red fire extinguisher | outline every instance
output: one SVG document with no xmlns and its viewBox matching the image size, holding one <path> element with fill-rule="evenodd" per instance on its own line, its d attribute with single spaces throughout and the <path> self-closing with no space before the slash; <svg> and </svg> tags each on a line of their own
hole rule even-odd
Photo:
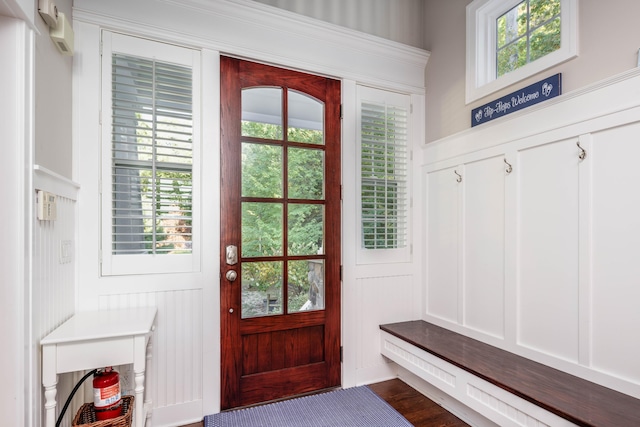
<svg viewBox="0 0 640 427">
<path fill-rule="evenodd" d="M 122 415 L 122 411 L 120 385 L 119 376 L 117 372 L 112 369 L 112 367 L 108 367 L 95 373 L 93 381 L 94 403 L 95 412 L 97 421 L 108 420 Z"/>
</svg>

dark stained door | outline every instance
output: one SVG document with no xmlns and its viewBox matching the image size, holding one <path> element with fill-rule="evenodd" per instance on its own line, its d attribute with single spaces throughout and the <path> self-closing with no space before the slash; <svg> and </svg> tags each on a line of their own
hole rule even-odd
<svg viewBox="0 0 640 427">
<path fill-rule="evenodd" d="M 340 82 L 335 80 L 231 58 L 221 57 L 221 361 L 222 409 L 248 405 L 340 385 L 341 372 L 340 351 Z"/>
</svg>

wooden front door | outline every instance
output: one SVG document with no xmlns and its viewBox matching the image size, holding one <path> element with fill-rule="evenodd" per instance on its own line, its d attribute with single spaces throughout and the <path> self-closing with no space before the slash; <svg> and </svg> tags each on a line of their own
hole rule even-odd
<svg viewBox="0 0 640 427">
<path fill-rule="evenodd" d="M 262 402 L 340 385 L 340 83 L 334 80 L 222 56 L 221 68 L 221 408 L 225 409 Z"/>
</svg>

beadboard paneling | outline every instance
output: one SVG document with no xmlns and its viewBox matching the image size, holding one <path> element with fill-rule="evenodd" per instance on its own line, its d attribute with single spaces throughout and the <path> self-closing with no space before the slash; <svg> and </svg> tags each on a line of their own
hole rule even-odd
<svg viewBox="0 0 640 427">
<path fill-rule="evenodd" d="M 34 412 L 34 425 L 40 425 L 44 415 L 44 399 L 41 378 L 41 363 L 40 340 L 73 315 L 75 308 L 75 238 L 76 202 L 68 197 L 57 196 L 57 219 L 53 221 L 41 221 L 37 219 L 36 212 L 33 213 L 33 246 L 31 334 L 33 354 L 32 369 L 39 374 L 33 377 L 34 401 L 33 408 L 40 408 Z M 57 398 L 59 412 L 75 384 L 75 377 L 71 374 L 59 375 L 58 393 Z M 66 259 L 61 258 L 61 242 L 69 242 L 70 251 Z M 78 405 L 73 405 L 68 409 L 65 419 L 69 420 L 69 426 Z M 36 195 L 34 191 L 34 208 Z"/>
<path fill-rule="evenodd" d="M 99 306 L 100 310 L 149 306 L 157 306 L 156 328 L 151 342 L 152 356 L 148 370 L 147 392 L 153 403 L 153 408 L 171 406 L 201 400 L 203 375 L 202 368 L 202 329 L 203 325 L 202 310 L 202 290 L 181 290 L 175 291 L 141 293 L 101 296 Z"/>
<path fill-rule="evenodd" d="M 357 324 L 358 331 L 357 336 L 357 369 L 365 369 L 386 364 L 380 353 L 379 334 L 380 334 L 379 325 L 406 320 L 411 317 L 413 309 L 413 275 L 395 275 L 384 277 L 363 277 L 356 280 L 358 305 L 347 309 L 356 310 L 358 319 Z"/>
</svg>

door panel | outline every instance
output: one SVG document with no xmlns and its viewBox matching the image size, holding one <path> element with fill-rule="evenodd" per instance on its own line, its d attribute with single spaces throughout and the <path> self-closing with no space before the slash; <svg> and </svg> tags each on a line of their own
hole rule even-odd
<svg viewBox="0 0 640 427">
<path fill-rule="evenodd" d="M 340 385 L 340 117 L 340 83 L 335 80 L 224 57 L 221 61 L 221 269 L 222 409 L 242 406 Z M 227 264 L 226 249 L 230 244 L 238 247 L 239 261 L 235 264 Z M 228 276 L 232 270 L 238 277 Z"/>
</svg>

